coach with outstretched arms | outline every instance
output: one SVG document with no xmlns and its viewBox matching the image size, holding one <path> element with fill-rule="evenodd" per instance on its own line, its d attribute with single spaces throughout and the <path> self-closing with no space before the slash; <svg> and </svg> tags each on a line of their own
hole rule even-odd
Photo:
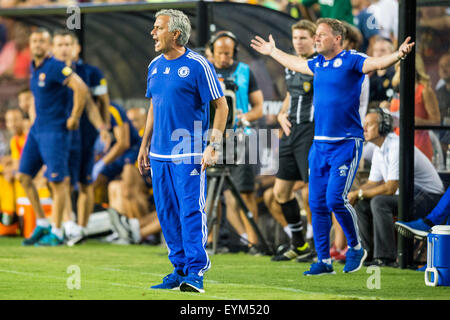
<svg viewBox="0 0 450 320">
<path fill-rule="evenodd" d="M 208 235 L 204 208 L 206 196 L 206 175 L 205 168 L 216 163 L 228 112 L 228 107 L 218 79 L 213 67 L 205 58 L 186 47 L 191 31 L 190 21 L 185 14 L 177 10 L 162 10 L 156 13 L 156 18 L 151 35 L 155 43 L 155 51 L 161 54 L 152 60 L 148 66 L 147 89 L 146 96 L 151 99 L 145 129 L 138 157 L 138 163 L 141 174 L 150 169 L 152 177 L 155 205 L 165 240 L 169 249 L 169 259 L 174 267 L 173 272 L 165 277 L 160 285 L 151 286 L 154 289 L 179 289 L 183 291 L 203 292 L 203 275 L 210 267 L 210 262 L 205 248 Z M 216 110 L 212 132 L 210 138 L 210 144 L 206 147 L 205 134 L 209 128 L 209 107 L 211 101 Z"/>
<path fill-rule="evenodd" d="M 268 42 L 257 35 L 250 45 L 258 52 L 270 56 L 289 69 L 314 76 L 314 95 L 313 99 L 315 126 L 314 141 L 309 154 L 309 198 L 316 249 L 318 254 L 318 262 L 311 265 L 311 269 L 303 274 L 308 275 L 334 274 L 329 251 L 329 237 L 331 226 L 331 212 L 335 213 L 336 218 L 344 230 L 349 246 L 343 271 L 347 273 L 359 271 L 368 253 L 362 248 L 357 228 L 356 214 L 347 197 L 353 182 L 361 156 L 364 137 L 359 112 L 361 86 L 364 78 L 364 74 L 389 67 L 405 57 L 412 49 L 414 42 L 410 43 L 410 36 L 405 40 L 396 52 L 382 57 L 370 57 L 353 50 L 347 51 L 342 49 L 345 32 L 345 28 L 341 22 L 335 19 L 322 18 L 317 21 L 317 26 L 315 43 L 318 56 L 308 60 L 298 56 L 287 54 L 277 48 L 271 35 Z"/>
</svg>

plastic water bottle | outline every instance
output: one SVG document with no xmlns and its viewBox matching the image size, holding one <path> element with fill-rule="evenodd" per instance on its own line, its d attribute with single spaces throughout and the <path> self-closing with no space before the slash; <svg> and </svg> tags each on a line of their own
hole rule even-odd
<svg viewBox="0 0 450 320">
<path fill-rule="evenodd" d="M 449 144 L 446 154 L 446 169 L 449 173 L 450 171 L 450 146 Z"/>
</svg>

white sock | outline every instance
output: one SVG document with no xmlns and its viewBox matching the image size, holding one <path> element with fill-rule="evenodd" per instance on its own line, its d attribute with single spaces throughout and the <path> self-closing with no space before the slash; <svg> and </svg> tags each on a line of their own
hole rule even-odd
<svg viewBox="0 0 450 320">
<path fill-rule="evenodd" d="M 129 224 L 131 228 L 132 236 L 134 243 L 138 243 L 141 241 L 140 226 L 139 220 L 135 218 L 131 218 L 133 219 L 129 219 Z"/>
<path fill-rule="evenodd" d="M 52 227 L 52 231 L 51 232 L 60 239 L 63 239 L 63 232 L 61 228 Z"/>
<path fill-rule="evenodd" d="M 307 224 L 306 239 L 312 239 L 313 237 L 313 231 L 312 224 Z"/>
<path fill-rule="evenodd" d="M 283 229 L 290 239 L 292 238 L 292 232 L 289 226 L 288 225 L 283 228 Z"/>
<path fill-rule="evenodd" d="M 355 250 L 360 250 L 362 248 L 360 243 L 359 243 L 354 247 L 352 248 Z"/>
<path fill-rule="evenodd" d="M 240 240 L 241 244 L 246 245 L 248 244 L 248 237 L 247 233 L 244 233 L 240 235 L 241 239 Z"/>
<path fill-rule="evenodd" d="M 45 218 L 40 218 L 36 219 L 36 223 L 38 227 L 39 226 L 45 228 L 49 227 L 50 225 L 49 221 Z"/>
</svg>

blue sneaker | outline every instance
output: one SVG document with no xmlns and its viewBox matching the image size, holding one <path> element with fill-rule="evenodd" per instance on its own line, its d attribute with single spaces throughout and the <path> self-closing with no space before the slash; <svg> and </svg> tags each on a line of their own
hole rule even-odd
<svg viewBox="0 0 450 320">
<path fill-rule="evenodd" d="M 322 262 L 316 262 L 318 263 L 313 263 L 310 268 L 310 270 L 304 272 L 304 275 L 307 276 L 321 275 L 332 274 L 336 274 L 336 273 L 333 269 L 332 265 Z"/>
<path fill-rule="evenodd" d="M 351 248 L 349 248 L 346 254 L 346 262 L 344 267 L 343 270 L 344 273 L 350 273 L 358 271 L 362 266 L 364 262 L 367 257 L 367 251 L 363 248 L 362 248 L 358 250 Z"/>
<path fill-rule="evenodd" d="M 22 245 L 27 246 L 34 245 L 44 236 L 49 234 L 51 230 L 51 226 L 46 227 L 36 226 L 30 238 L 24 239 L 24 242 L 23 240 Z"/>
<path fill-rule="evenodd" d="M 178 274 L 177 270 L 174 270 L 172 273 L 165 276 L 162 283 L 157 285 L 151 286 L 151 289 L 162 289 L 173 290 L 177 290 L 180 288 L 180 284 L 181 284 L 185 277 Z"/>
<path fill-rule="evenodd" d="M 180 289 L 180 291 L 189 292 L 195 292 L 204 293 L 205 291 L 203 287 L 203 276 L 198 276 L 197 274 L 193 273 L 189 273 L 188 275 L 181 284 Z"/>
<path fill-rule="evenodd" d="M 51 233 L 48 234 L 44 236 L 35 243 L 35 246 L 56 246 L 63 245 L 64 243 L 63 239 L 58 238 L 55 234 Z"/>
<path fill-rule="evenodd" d="M 428 234 L 431 230 L 431 227 L 426 223 L 425 223 L 423 219 L 419 219 L 409 222 L 404 222 L 398 221 L 395 223 L 395 227 L 399 233 L 403 236 L 410 238 L 413 238 L 422 239 L 428 236 Z"/>
</svg>

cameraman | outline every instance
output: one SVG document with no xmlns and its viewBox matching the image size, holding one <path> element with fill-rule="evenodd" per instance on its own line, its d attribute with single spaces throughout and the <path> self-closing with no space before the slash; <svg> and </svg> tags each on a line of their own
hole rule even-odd
<svg viewBox="0 0 450 320">
<path fill-rule="evenodd" d="M 236 36 L 232 33 L 228 31 L 219 31 L 211 38 L 210 43 L 214 61 L 214 65 L 219 79 L 224 79 L 225 83 L 233 81 L 235 85 L 234 91 L 236 96 L 236 102 L 237 118 L 235 121 L 240 128 L 248 126 L 249 122 L 257 120 L 263 116 L 263 95 L 261 90 L 259 89 L 254 75 L 247 64 L 235 60 L 237 51 L 238 42 Z M 255 186 L 256 166 L 253 164 L 249 164 L 246 158 L 243 164 L 231 167 L 231 176 L 237 187 L 244 201 L 256 220 L 257 216 L 257 205 L 254 184 Z M 229 222 L 242 238 L 248 239 L 250 243 L 256 244 L 258 240 L 257 236 L 233 197 L 229 189 L 224 192 L 227 210 L 226 214 Z M 245 155 L 247 156 L 249 151 L 248 143 L 246 143 Z"/>
</svg>

